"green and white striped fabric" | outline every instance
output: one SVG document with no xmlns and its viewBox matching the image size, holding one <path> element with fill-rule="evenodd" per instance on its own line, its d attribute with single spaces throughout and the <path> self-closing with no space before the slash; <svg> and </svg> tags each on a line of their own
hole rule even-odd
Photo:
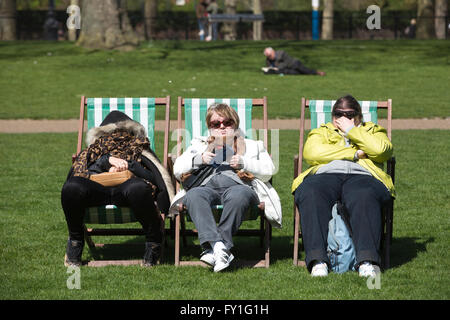
<svg viewBox="0 0 450 320">
<path fill-rule="evenodd" d="M 311 129 L 317 128 L 321 125 L 326 123 L 331 122 L 332 116 L 331 114 L 332 108 L 336 100 L 310 100 L 309 105 L 311 116 Z M 377 123 L 377 101 L 358 101 L 361 106 L 363 117 L 363 121 L 367 122 L 369 121 Z"/>
<path fill-rule="evenodd" d="M 240 128 L 245 134 L 246 138 L 252 139 L 253 135 L 252 130 L 252 99 L 234 99 L 206 98 L 202 99 L 194 98 L 184 98 L 185 116 L 185 127 L 186 131 L 185 142 L 185 147 L 188 148 L 193 137 L 204 136 L 208 136 L 208 129 L 206 125 L 206 115 L 208 107 L 215 103 L 224 103 L 230 106 L 236 110 L 239 116 L 240 122 Z"/>
<path fill-rule="evenodd" d="M 155 99 L 144 97 L 142 98 L 87 98 L 87 121 L 88 129 L 99 126 L 103 120 L 111 111 L 116 110 L 120 111 L 128 115 L 132 119 L 142 124 L 146 130 L 150 143 L 151 148 L 154 149 L 154 136 L 155 114 Z"/>
<path fill-rule="evenodd" d="M 85 222 L 95 224 L 119 224 L 137 221 L 131 209 L 126 207 L 118 207 L 114 205 L 105 205 L 107 206 L 94 207 L 88 208 L 85 213 Z"/>
<path fill-rule="evenodd" d="M 95 127 L 99 126 L 104 119 L 111 111 L 116 110 L 120 111 L 126 114 L 132 119 L 140 123 L 145 127 L 150 143 L 151 148 L 154 149 L 155 102 L 155 98 L 149 98 L 146 97 L 142 98 L 87 98 L 87 120 L 88 130 Z M 124 207 L 117 207 L 114 205 L 105 205 L 107 206 L 92 207 L 86 209 L 84 222 L 95 224 L 119 224 L 133 222 L 137 221 L 131 209 Z"/>
</svg>

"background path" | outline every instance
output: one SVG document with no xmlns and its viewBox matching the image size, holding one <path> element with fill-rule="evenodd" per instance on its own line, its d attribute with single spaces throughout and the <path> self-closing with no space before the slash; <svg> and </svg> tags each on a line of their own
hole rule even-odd
<svg viewBox="0 0 450 320">
<path fill-rule="evenodd" d="M 18 120 L 0 120 L 0 133 L 28 133 L 51 132 L 61 133 L 66 132 L 78 132 L 78 120 L 74 119 L 68 120 L 40 120 L 20 119 Z M 450 130 L 450 117 L 445 118 L 421 119 L 394 119 L 392 123 L 392 130 L 398 130 L 419 129 L 423 130 L 430 129 L 439 129 Z M 300 119 L 271 119 L 269 122 L 269 129 L 296 130 L 300 127 Z M 164 121 L 160 120 L 156 122 L 156 131 L 164 131 Z M 253 128 L 258 129 L 262 128 L 262 120 L 255 119 Z M 386 119 L 379 119 L 380 126 L 386 127 L 387 123 Z M 176 121 L 172 119 L 170 126 L 171 130 L 177 127 Z M 306 128 L 310 129 L 310 121 L 306 119 Z M 86 129 L 86 123 L 84 127 Z"/>
</svg>

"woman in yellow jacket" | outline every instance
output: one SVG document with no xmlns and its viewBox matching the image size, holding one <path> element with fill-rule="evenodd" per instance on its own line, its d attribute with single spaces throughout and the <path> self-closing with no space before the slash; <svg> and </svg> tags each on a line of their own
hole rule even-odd
<svg viewBox="0 0 450 320">
<path fill-rule="evenodd" d="M 348 95 L 337 100 L 332 109 L 332 122 L 323 125 L 311 131 L 305 144 L 303 154 L 310 167 L 295 179 L 292 186 L 295 202 L 301 214 L 301 223 L 307 266 L 312 276 L 327 276 L 330 263 L 327 254 L 328 223 L 331 218 L 332 207 L 338 200 L 343 203 L 349 214 L 356 254 L 357 266 L 360 276 L 375 276 L 379 271 L 380 258 L 379 253 L 381 233 L 381 207 L 394 196 L 395 192 L 391 178 L 382 169 L 383 163 L 391 157 L 393 148 L 384 128 L 371 122 L 362 122 L 362 114 L 360 105 L 354 97 Z"/>
</svg>

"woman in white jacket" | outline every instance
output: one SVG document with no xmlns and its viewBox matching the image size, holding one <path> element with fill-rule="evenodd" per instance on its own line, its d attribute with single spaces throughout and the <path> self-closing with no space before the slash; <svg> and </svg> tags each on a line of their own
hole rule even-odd
<svg viewBox="0 0 450 320">
<path fill-rule="evenodd" d="M 190 146 L 181 156 L 176 159 L 174 166 L 174 175 L 188 190 L 182 189 L 172 202 L 172 207 L 182 201 L 197 229 L 200 243 L 204 250 L 200 259 L 204 262 L 214 267 L 214 271 L 218 272 L 228 267 L 234 257 L 230 251 L 233 245 L 232 236 L 239 229 L 246 211 L 251 207 L 265 201 L 265 211 L 270 213 L 272 226 L 281 227 L 281 205 L 277 194 L 268 182 L 274 173 L 275 167 L 270 156 L 264 147 L 262 141 L 244 139 L 239 130 L 239 117 L 236 111 L 226 104 L 214 104 L 207 109 L 206 123 L 210 133 L 210 137 L 197 137 L 192 140 Z M 201 182 L 197 182 L 195 187 L 189 188 L 190 179 L 194 177 L 191 173 L 196 169 L 209 167 L 210 172 Z M 217 225 L 210 206 L 223 204 L 223 212 Z"/>
</svg>

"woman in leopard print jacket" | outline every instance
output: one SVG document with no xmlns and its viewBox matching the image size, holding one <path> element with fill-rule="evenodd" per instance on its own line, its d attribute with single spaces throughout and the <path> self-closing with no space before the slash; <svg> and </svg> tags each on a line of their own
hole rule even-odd
<svg viewBox="0 0 450 320">
<path fill-rule="evenodd" d="M 81 152 L 75 160 L 62 189 L 61 201 L 69 232 L 65 261 L 66 265 L 81 265 L 81 257 L 84 244 L 84 215 L 87 208 L 97 206 L 112 204 L 119 206 L 130 207 L 136 218 L 142 226 L 145 234 L 146 240 L 144 259 L 144 265 L 150 266 L 155 264 L 160 255 L 162 236 L 160 212 L 166 214 L 174 194 L 174 188 L 169 174 L 149 146 L 149 142 L 143 126 L 120 111 L 112 111 L 104 120 L 99 127 L 93 128 L 87 133 L 87 143 L 89 147 Z M 90 175 L 105 172 L 116 172 L 128 169 L 133 172 L 134 176 L 121 184 L 113 187 L 106 187 L 89 179 Z"/>
</svg>

